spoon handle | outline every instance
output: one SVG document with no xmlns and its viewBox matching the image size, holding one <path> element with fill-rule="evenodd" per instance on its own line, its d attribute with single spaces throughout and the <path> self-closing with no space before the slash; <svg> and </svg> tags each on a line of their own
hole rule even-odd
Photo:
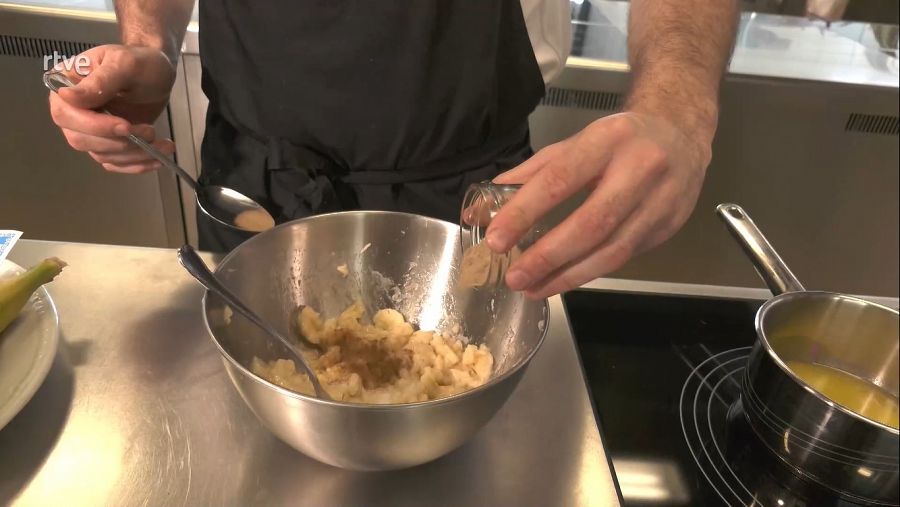
<svg viewBox="0 0 900 507">
<path fill-rule="evenodd" d="M 189 173 L 175 163 L 168 157 L 154 147 L 148 142 L 132 134 L 128 134 L 127 139 L 150 155 L 164 166 L 172 171 L 186 183 L 190 186 L 196 194 L 199 190 L 199 185 Z M 58 93 L 59 89 L 76 85 L 61 71 L 52 69 L 44 73 L 43 77 L 43 81 L 46 87 L 55 93 Z M 111 115 L 111 113 L 105 109 L 100 109 L 97 111 Z"/>
<path fill-rule="evenodd" d="M 130 133 L 127 137 L 131 142 L 142 149 L 157 160 L 164 166 L 172 171 L 186 183 L 190 186 L 195 193 L 199 193 L 199 185 L 185 170 L 175 163 L 168 157 L 158 150 L 150 143 L 143 139 Z"/>
<path fill-rule="evenodd" d="M 294 356 L 312 383 L 318 397 L 324 399 L 329 398 L 302 354 L 298 352 L 293 344 L 261 318 L 218 280 L 216 276 L 211 272 L 193 248 L 188 245 L 183 245 L 178 252 L 178 258 L 183 267 L 208 290 L 218 295 L 223 299 L 233 308 L 272 337 L 278 339 Z"/>
</svg>

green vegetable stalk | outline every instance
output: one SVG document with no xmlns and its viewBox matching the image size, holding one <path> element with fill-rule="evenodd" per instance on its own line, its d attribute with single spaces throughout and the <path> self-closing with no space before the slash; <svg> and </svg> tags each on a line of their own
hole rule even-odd
<svg viewBox="0 0 900 507">
<path fill-rule="evenodd" d="M 66 264 L 57 258 L 48 258 L 21 274 L 8 278 L 0 279 L 0 334 L 14 320 L 32 295 L 40 286 L 53 280 L 61 271 Z"/>
</svg>

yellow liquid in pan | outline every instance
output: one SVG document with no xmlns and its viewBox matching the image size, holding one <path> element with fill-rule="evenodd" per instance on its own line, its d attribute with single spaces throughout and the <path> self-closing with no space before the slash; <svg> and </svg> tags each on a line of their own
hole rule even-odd
<svg viewBox="0 0 900 507">
<path fill-rule="evenodd" d="M 837 369 L 817 364 L 795 361 L 787 361 L 787 365 L 796 375 L 821 394 L 846 408 L 871 420 L 876 421 L 896 429 L 900 426 L 900 406 L 897 398 L 886 392 L 878 386 Z"/>
</svg>

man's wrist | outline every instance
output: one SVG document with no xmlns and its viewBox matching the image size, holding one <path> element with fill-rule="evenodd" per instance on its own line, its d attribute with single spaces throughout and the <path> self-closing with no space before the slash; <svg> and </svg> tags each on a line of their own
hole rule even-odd
<svg viewBox="0 0 900 507">
<path fill-rule="evenodd" d="M 661 117 L 670 122 L 685 134 L 701 144 L 711 145 L 717 126 L 719 109 L 717 99 L 717 91 L 695 94 L 690 97 L 680 91 L 672 93 L 663 91 L 661 87 L 656 87 L 656 90 L 644 90 L 640 88 L 634 88 L 629 95 L 624 108 L 624 111 Z"/>
<path fill-rule="evenodd" d="M 121 35 L 122 44 L 126 46 L 139 47 L 153 49 L 158 51 L 167 59 L 173 70 L 176 68 L 177 60 L 180 53 L 180 47 L 176 47 L 175 37 L 170 35 L 153 35 L 141 33 L 123 33 Z"/>
</svg>

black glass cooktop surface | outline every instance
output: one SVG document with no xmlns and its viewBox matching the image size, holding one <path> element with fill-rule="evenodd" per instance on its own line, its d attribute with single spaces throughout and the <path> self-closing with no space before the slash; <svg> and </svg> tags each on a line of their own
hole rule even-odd
<svg viewBox="0 0 900 507">
<path fill-rule="evenodd" d="M 761 302 L 678 296 L 629 294 L 595 291 L 574 291 L 563 297 L 582 360 L 607 451 L 610 457 L 625 506 L 694 506 L 713 505 L 795 507 L 849 506 L 858 504 L 798 476 L 756 440 L 740 411 L 739 396 L 740 376 L 755 337 L 753 318 Z"/>
</svg>

